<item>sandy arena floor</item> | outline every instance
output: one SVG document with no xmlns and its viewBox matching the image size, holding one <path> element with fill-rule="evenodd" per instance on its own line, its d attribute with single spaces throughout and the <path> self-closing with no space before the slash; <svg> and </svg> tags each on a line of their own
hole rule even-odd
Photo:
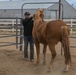
<svg viewBox="0 0 76 75">
<path fill-rule="evenodd" d="M 63 72 L 64 68 L 65 68 L 64 61 L 64 56 L 61 56 L 60 50 L 61 46 L 59 42 L 58 45 L 56 47 L 57 55 L 53 65 L 51 68 L 51 72 L 50 73 L 46 72 L 48 71 L 48 66 L 47 68 L 49 61 L 50 63 L 51 55 L 51 54 L 48 48 L 47 49 L 46 65 L 44 65 L 46 66 L 42 65 L 43 56 L 42 51 L 42 44 L 41 47 L 40 59 L 41 57 L 40 61 L 40 65 L 38 67 L 35 62 L 30 62 L 29 59 L 29 57 L 27 61 L 24 59 L 24 57 L 23 53 L 24 55 L 23 51 L 19 51 L 19 49 L 16 49 L 15 46 L 1 47 L 0 48 L 0 75 L 76 75 L 76 50 L 75 48 L 71 48 L 72 62 L 72 68 L 70 68 L 68 72 Z M 4 39 L 0 39 L 0 43 L 1 42 L 5 41 L 3 42 L 8 41 L 10 42 L 11 41 L 15 41 L 15 38 L 8 38 Z M 71 46 L 72 45 L 76 45 L 76 39 L 70 39 Z M 35 61 L 36 59 L 36 50 L 35 52 Z"/>
</svg>

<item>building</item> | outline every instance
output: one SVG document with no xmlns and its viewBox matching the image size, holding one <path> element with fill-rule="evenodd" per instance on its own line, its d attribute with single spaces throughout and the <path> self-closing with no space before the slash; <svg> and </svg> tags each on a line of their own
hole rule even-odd
<svg viewBox="0 0 76 75">
<path fill-rule="evenodd" d="M 0 4 L 0 17 L 21 17 L 21 6 L 25 3 L 32 3 L 45 2 L 45 3 L 48 2 L 57 2 L 60 0 L 46 0 L 48 1 L 40 0 L 25 0 L 21 1 L 1 1 Z M 36 11 L 38 8 L 44 8 L 44 12 L 45 18 L 51 19 L 50 18 L 54 19 L 58 19 L 58 14 L 59 10 L 58 6 L 59 8 L 58 4 L 51 3 L 49 4 L 28 4 L 24 5 L 23 10 L 24 8 L 23 13 L 27 11 L 31 13 L 32 16 Z M 61 1 L 64 7 L 63 16 L 63 18 L 76 18 L 76 9 L 71 6 L 66 0 L 63 0 Z M 61 17 L 62 19 L 62 16 Z"/>
<path fill-rule="evenodd" d="M 63 4 L 63 8 L 64 10 L 63 10 L 63 18 L 66 19 L 68 18 L 70 19 L 70 18 L 76 18 L 76 9 L 65 0 L 61 0 L 61 2 Z M 58 4 L 55 4 L 48 8 L 50 10 L 50 12 L 53 11 L 55 13 L 55 16 L 57 16 L 58 17 L 58 10 L 60 9 L 58 8 Z M 61 14 L 61 18 L 62 18 L 62 14 Z M 62 13 L 62 12 L 61 12 Z"/>
</svg>

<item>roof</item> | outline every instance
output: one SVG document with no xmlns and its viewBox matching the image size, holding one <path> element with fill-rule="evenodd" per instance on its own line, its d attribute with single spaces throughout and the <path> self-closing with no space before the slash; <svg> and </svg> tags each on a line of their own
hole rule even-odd
<svg viewBox="0 0 76 75">
<path fill-rule="evenodd" d="M 62 3 L 63 4 L 63 18 L 76 18 L 76 9 L 65 0 L 61 0 Z M 51 7 L 48 8 L 48 10 L 59 10 L 58 6 L 60 5 L 56 4 L 51 6 Z M 61 11 L 61 14 L 62 14 L 62 11 Z M 62 10 L 62 9 L 61 9 Z M 62 17 L 62 16 L 61 17 Z"/>
<path fill-rule="evenodd" d="M 23 1 L 0 1 L 0 9 L 21 9 L 21 6 L 25 3 L 34 3 L 37 2 L 35 3 L 42 2 L 58 2 L 60 0 L 46 0 L 48 1 L 40 0 L 25 0 Z M 28 5 L 24 5 L 24 9 L 31 9 L 44 8 L 45 9 L 54 4 L 26 4 Z"/>
</svg>

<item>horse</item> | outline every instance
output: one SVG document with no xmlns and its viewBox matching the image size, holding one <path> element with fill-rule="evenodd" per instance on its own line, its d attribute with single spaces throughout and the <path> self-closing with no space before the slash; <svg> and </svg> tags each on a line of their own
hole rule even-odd
<svg viewBox="0 0 76 75">
<path fill-rule="evenodd" d="M 38 9 L 34 15 L 34 24 L 32 33 L 33 35 L 34 41 L 36 48 L 37 58 L 36 63 L 39 64 L 40 60 L 40 56 L 39 58 L 40 54 L 40 43 L 42 43 L 44 47 L 43 50 L 43 54 L 44 56 L 43 61 L 44 65 L 46 62 L 45 58 L 46 60 L 46 50 L 47 46 L 48 46 L 51 53 L 51 60 L 48 66 L 49 70 L 50 69 L 53 63 L 56 56 L 56 52 L 55 47 L 59 41 L 60 43 L 61 41 L 62 46 L 64 50 L 65 63 L 66 65 L 65 71 L 69 71 L 68 70 L 71 65 L 71 55 L 69 45 L 69 36 L 70 32 L 69 34 L 69 29 L 65 22 L 61 20 L 53 20 L 48 22 L 44 21 L 44 10 L 42 9 Z"/>
</svg>

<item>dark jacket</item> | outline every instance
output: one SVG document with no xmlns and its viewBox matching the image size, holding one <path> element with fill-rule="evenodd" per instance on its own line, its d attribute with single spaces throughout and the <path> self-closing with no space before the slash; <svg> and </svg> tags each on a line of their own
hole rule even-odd
<svg viewBox="0 0 76 75">
<path fill-rule="evenodd" d="M 26 19 L 26 18 L 22 20 L 22 23 L 24 27 L 24 36 L 32 36 L 33 23 L 33 18 L 31 17 L 28 19 Z"/>
</svg>

